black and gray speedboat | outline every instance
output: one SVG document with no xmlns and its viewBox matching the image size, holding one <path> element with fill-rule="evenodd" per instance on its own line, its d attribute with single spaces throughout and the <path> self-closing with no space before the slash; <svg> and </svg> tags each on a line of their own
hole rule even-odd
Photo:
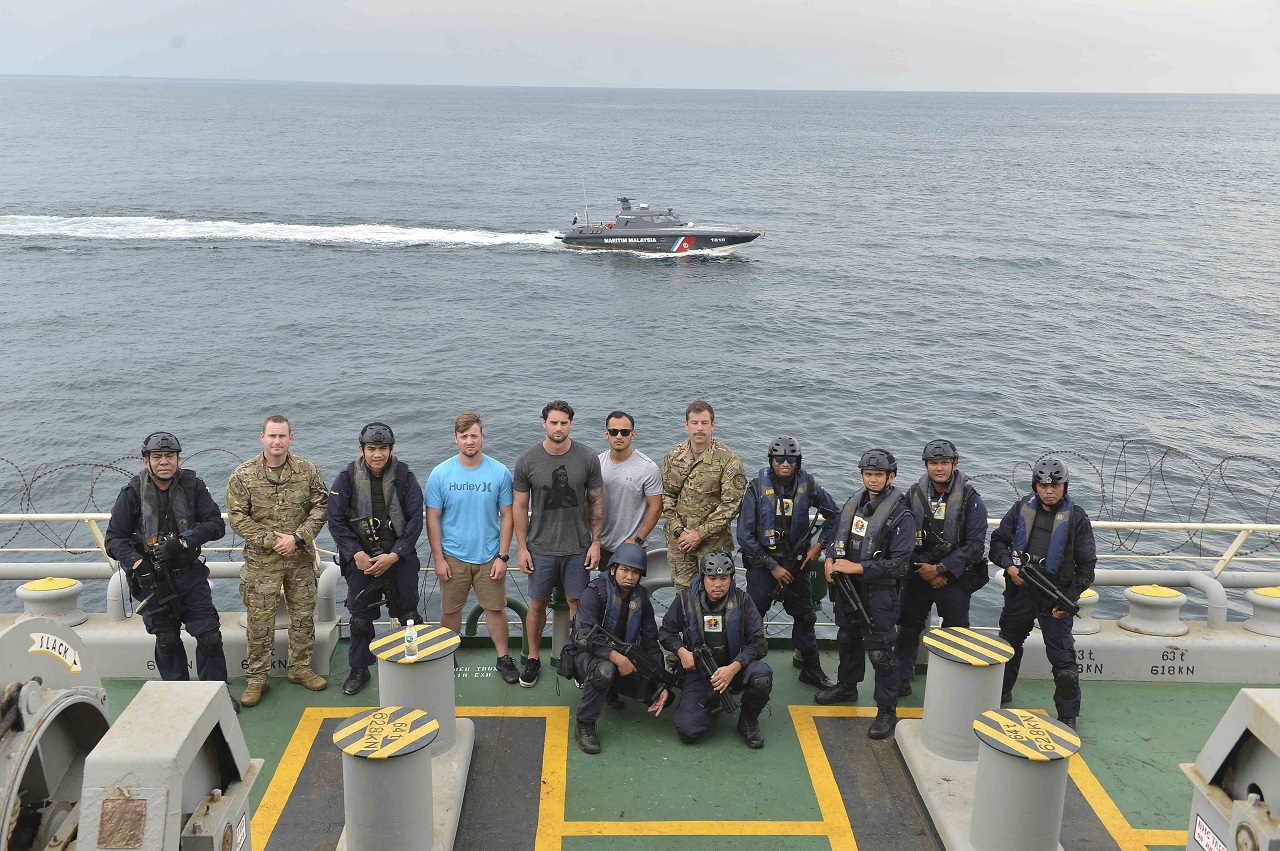
<svg viewBox="0 0 1280 851">
<path fill-rule="evenodd" d="M 701 226 L 682 220 L 671 208 L 656 210 L 626 197 L 620 197 L 621 210 L 612 222 L 578 223 L 576 217 L 574 226 L 562 236 L 558 236 L 566 246 L 576 248 L 622 250 L 655 253 L 680 253 L 696 250 L 700 251 L 731 252 L 763 235 L 759 232 L 719 226 Z"/>
</svg>

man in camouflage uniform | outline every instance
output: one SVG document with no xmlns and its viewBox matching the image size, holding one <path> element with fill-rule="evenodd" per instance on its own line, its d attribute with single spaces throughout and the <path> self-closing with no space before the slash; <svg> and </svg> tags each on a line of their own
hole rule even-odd
<svg viewBox="0 0 1280 851">
<path fill-rule="evenodd" d="M 248 684 L 240 701 L 248 708 L 257 704 L 267 689 L 273 647 L 278 594 L 283 584 L 289 617 L 288 680 L 314 691 L 324 690 L 327 682 L 311 669 L 315 634 L 313 617 L 316 600 L 315 539 L 327 519 L 328 490 L 318 467 L 288 452 L 292 437 L 289 421 L 279 414 L 266 419 L 261 436 L 264 452 L 236 468 L 227 485 L 227 511 L 232 528 L 244 541 L 245 564 L 241 572 L 241 595 L 247 610 Z"/>
<path fill-rule="evenodd" d="M 731 551 L 733 547 L 731 524 L 738 513 L 746 485 L 746 480 L 741 460 L 732 450 L 713 439 L 714 412 L 708 401 L 696 400 L 687 407 L 685 429 L 690 438 L 667 453 L 662 466 L 663 512 L 669 565 L 676 589 L 687 589 L 699 571 L 699 561 L 705 553 L 717 550 Z"/>
</svg>

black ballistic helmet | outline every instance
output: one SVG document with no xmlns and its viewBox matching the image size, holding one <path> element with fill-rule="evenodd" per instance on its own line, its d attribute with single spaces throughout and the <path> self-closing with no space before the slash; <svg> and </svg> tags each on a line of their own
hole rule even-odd
<svg viewBox="0 0 1280 851">
<path fill-rule="evenodd" d="M 714 550 L 707 553 L 702 557 L 700 566 L 701 574 L 705 576 L 732 576 L 735 571 L 735 565 L 732 557 L 729 553 L 722 550 Z"/>
<path fill-rule="evenodd" d="M 630 567 L 638 571 L 643 575 L 647 575 L 647 556 L 645 550 L 638 544 L 628 542 L 620 545 L 614 552 L 611 558 L 609 566 L 619 565 Z"/>
<path fill-rule="evenodd" d="M 922 460 L 926 462 L 933 460 L 949 460 L 958 461 L 958 452 L 955 446 L 951 441 L 944 439 L 935 439 L 926 444 L 922 453 Z"/>
<path fill-rule="evenodd" d="M 1069 484 L 1069 472 L 1065 463 L 1057 458 L 1049 456 L 1040 459 L 1033 468 L 1032 481 L 1033 489 L 1036 484 Z"/>
<path fill-rule="evenodd" d="M 881 470 L 893 473 L 897 472 L 897 463 L 892 453 L 883 449 L 870 449 L 863 454 L 858 465 L 860 470 Z"/>
<path fill-rule="evenodd" d="M 769 447 L 768 456 L 771 459 L 780 456 L 793 455 L 798 457 L 802 455 L 800 445 L 797 440 L 791 437 L 780 437 L 774 439 Z"/>
<path fill-rule="evenodd" d="M 172 434 L 168 432 L 153 432 L 144 439 L 141 453 L 144 458 L 152 452 L 173 452 L 177 454 L 181 454 L 181 446 L 179 440 Z"/>
<path fill-rule="evenodd" d="M 395 441 L 392 429 L 386 424 L 374 421 L 368 424 L 361 431 L 359 440 L 361 446 L 393 446 Z"/>
</svg>

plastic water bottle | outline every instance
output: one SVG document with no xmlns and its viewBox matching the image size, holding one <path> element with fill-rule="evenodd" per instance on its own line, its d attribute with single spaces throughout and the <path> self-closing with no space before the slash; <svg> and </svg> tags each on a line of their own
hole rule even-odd
<svg viewBox="0 0 1280 851">
<path fill-rule="evenodd" d="M 409 660 L 416 660 L 418 655 L 417 638 L 417 631 L 413 620 L 407 620 L 404 638 L 405 648 L 405 658 Z"/>
</svg>

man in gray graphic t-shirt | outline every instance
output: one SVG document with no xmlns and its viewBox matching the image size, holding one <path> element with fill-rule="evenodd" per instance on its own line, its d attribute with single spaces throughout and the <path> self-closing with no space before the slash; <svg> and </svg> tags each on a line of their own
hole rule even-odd
<svg viewBox="0 0 1280 851">
<path fill-rule="evenodd" d="M 608 570 L 612 554 L 622 543 L 630 542 L 645 546 L 645 540 L 660 519 L 663 493 L 659 467 L 650 458 L 631 446 L 636 434 L 633 417 L 623 411 L 613 411 L 606 419 L 606 436 L 610 449 L 599 456 L 604 487 L 605 521 L 602 536 L 602 552 L 599 568 Z"/>
<path fill-rule="evenodd" d="M 546 607 L 556 586 L 563 589 L 573 616 L 576 612 L 577 600 L 587 583 L 588 572 L 599 564 L 604 507 L 599 459 L 592 450 L 569 439 L 574 410 L 564 401 L 552 401 L 541 411 L 546 438 L 517 457 L 513 480 L 513 509 L 520 570 L 529 576 L 530 609 L 526 620 L 530 642 L 529 657 L 519 681 L 523 687 L 533 687 L 540 673 L 540 638 L 546 622 Z"/>
</svg>

